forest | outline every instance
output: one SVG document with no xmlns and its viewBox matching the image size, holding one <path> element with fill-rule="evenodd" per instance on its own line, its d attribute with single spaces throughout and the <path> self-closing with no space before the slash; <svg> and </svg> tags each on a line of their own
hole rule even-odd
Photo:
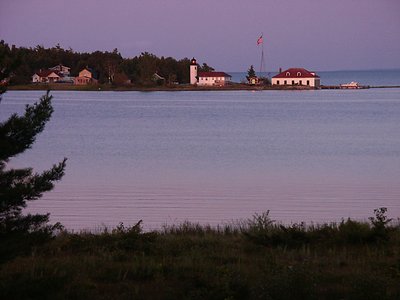
<svg viewBox="0 0 400 300">
<path fill-rule="evenodd" d="M 83 53 L 77 52 L 70 48 L 65 50 L 58 44 L 53 47 L 49 48 L 39 45 L 33 48 L 10 46 L 4 40 L 0 40 L 0 71 L 5 74 L 8 70 L 12 70 L 9 74 L 9 85 L 20 85 L 29 84 L 32 80 L 32 75 L 39 70 L 53 67 L 59 64 L 61 64 L 71 68 L 71 76 L 77 76 L 79 72 L 85 67 L 89 67 L 97 73 L 99 84 L 123 85 L 129 79 L 133 85 L 140 86 L 150 86 L 164 84 L 187 84 L 189 81 L 189 72 L 190 58 L 185 58 L 178 60 L 171 57 L 157 56 L 148 52 L 143 52 L 131 58 L 123 58 L 117 48 L 110 52 L 106 51 L 97 51 L 90 53 Z M 205 63 L 199 67 L 199 71 L 210 71 L 214 70 Z M 154 80 L 153 76 L 156 73 L 165 80 Z"/>
</svg>

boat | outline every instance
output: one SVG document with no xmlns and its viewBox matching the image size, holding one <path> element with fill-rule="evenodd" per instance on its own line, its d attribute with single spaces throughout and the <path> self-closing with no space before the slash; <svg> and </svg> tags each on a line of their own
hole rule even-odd
<svg viewBox="0 0 400 300">
<path fill-rule="evenodd" d="M 340 88 L 345 89 L 359 89 L 364 87 L 362 86 L 357 82 L 353 81 L 352 82 L 344 84 L 340 84 Z"/>
</svg>

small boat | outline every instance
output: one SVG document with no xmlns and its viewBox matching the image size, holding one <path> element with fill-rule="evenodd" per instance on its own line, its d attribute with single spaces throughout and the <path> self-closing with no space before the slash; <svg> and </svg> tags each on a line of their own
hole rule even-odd
<svg viewBox="0 0 400 300">
<path fill-rule="evenodd" d="M 352 81 L 352 82 L 344 84 L 342 84 L 339 86 L 343 89 L 359 89 L 364 87 L 362 86 L 357 82 Z"/>
</svg>

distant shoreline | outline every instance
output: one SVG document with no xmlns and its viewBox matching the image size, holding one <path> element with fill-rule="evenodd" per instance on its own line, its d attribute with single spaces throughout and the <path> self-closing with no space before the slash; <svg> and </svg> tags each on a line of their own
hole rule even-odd
<svg viewBox="0 0 400 300">
<path fill-rule="evenodd" d="M 322 86 L 318 89 L 306 86 L 258 86 L 236 83 L 224 86 L 197 86 L 187 85 L 165 86 L 146 87 L 130 86 L 121 86 L 117 87 L 106 85 L 89 85 L 83 86 L 60 84 L 42 84 L 36 85 L 32 84 L 26 85 L 20 85 L 8 86 L 8 90 L 17 90 L 21 91 L 38 90 L 72 91 L 140 91 L 144 92 L 167 91 L 247 91 L 270 90 L 291 90 L 289 91 L 298 90 L 341 89 L 339 85 L 327 86 Z M 376 88 L 400 88 L 400 86 L 394 85 L 396 86 L 365 86 L 361 89 Z"/>
</svg>

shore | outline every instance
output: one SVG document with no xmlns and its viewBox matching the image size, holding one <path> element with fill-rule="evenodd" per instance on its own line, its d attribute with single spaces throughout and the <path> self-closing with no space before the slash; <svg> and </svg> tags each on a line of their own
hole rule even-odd
<svg viewBox="0 0 400 300">
<path fill-rule="evenodd" d="M 196 86 L 188 85 L 154 86 L 149 87 L 139 86 L 112 86 L 107 84 L 99 85 L 91 85 L 81 86 L 66 84 L 35 84 L 8 86 L 8 90 L 50 90 L 73 91 L 140 91 L 144 92 L 163 91 L 236 91 L 281 90 L 316 90 L 316 88 L 305 86 L 273 86 L 269 85 L 265 86 L 259 86 L 236 83 L 223 86 Z M 360 89 L 373 88 L 400 88 L 400 86 L 364 86 Z M 341 86 L 322 86 L 318 89 L 341 89 Z"/>
<path fill-rule="evenodd" d="M 6 238 L 0 245 L 0 298 L 5 299 L 400 299 L 400 224 L 389 225 L 386 216 L 377 214 L 371 218 L 371 224 L 349 220 L 336 224 L 326 224 L 307 226 L 303 223 L 286 226 L 274 223 L 266 212 L 232 226 L 213 227 L 187 223 L 149 232 L 141 232 L 140 222 L 130 228 L 120 224 L 117 228 L 96 233 L 84 232 L 79 233 L 62 232 L 48 241 L 40 240 L 40 234 L 29 233 L 24 236 Z"/>
<path fill-rule="evenodd" d="M 304 86 L 283 87 L 271 86 L 250 85 L 237 83 L 233 83 L 225 86 L 194 86 L 189 84 L 181 85 L 150 86 L 114 86 L 106 84 L 80 86 L 67 84 L 34 84 L 10 86 L 7 88 L 10 90 L 59 90 L 71 91 L 69 90 L 78 91 L 141 91 L 145 92 L 158 91 L 233 91 L 250 90 L 248 91 L 257 90 L 314 90 L 315 88 Z"/>
</svg>

